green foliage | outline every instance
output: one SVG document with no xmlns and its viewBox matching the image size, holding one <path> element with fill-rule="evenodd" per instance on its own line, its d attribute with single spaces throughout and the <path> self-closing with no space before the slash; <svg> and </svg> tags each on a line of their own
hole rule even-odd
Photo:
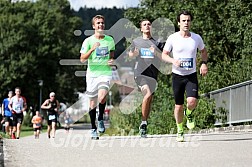
<svg viewBox="0 0 252 167">
<path fill-rule="evenodd" d="M 197 33 L 202 36 L 208 52 L 209 58 L 209 62 L 208 66 L 209 70 L 207 77 L 202 77 L 198 75 L 200 87 L 200 94 L 202 94 L 237 83 L 252 79 L 251 75 L 252 71 L 250 67 L 252 62 L 251 51 L 252 42 L 251 37 L 252 31 L 251 26 L 252 10 L 252 2 L 248 1 L 234 0 L 229 1 L 225 0 L 224 1 L 208 0 L 204 1 L 188 0 L 179 1 L 175 0 L 160 0 L 156 1 L 152 0 L 143 0 L 138 8 L 134 8 L 128 9 L 125 13 L 125 17 L 131 20 L 136 25 L 138 25 L 140 20 L 147 18 L 152 21 L 159 18 L 167 18 L 171 20 L 178 31 L 178 28 L 176 18 L 177 14 L 183 9 L 191 11 L 194 16 L 192 27 L 192 31 Z M 159 86 L 155 94 L 151 114 L 150 114 L 148 130 L 150 134 L 171 133 L 176 131 L 176 127 L 173 115 L 174 101 L 172 95 L 170 76 L 166 77 L 164 75 L 160 75 L 158 81 Z M 196 129 L 209 128 L 213 127 L 216 120 L 224 122 L 227 120 L 227 111 L 223 108 L 216 108 L 214 101 L 206 98 L 201 98 L 197 107 L 194 113 L 197 123 Z M 135 114 L 134 120 L 131 116 L 123 117 L 121 115 L 119 123 L 126 124 L 120 127 L 128 127 L 136 129 L 139 124 L 141 117 Z M 137 123 L 134 122 L 121 119 L 128 119 L 137 121 Z M 136 113 L 141 113 L 139 108 Z M 200 57 L 197 61 L 200 62 Z M 117 119 L 112 117 L 112 120 Z"/>
<path fill-rule="evenodd" d="M 74 36 L 73 32 L 80 27 L 82 23 L 80 18 L 74 16 L 72 11 L 70 9 L 70 3 L 66 0 L 39 0 L 35 2 L 25 2 L 23 1 L 14 3 L 10 1 L 1 0 L 0 19 L 0 49 L 0 80 L 1 84 L 0 91 L 0 97 L 3 98 L 6 94 L 8 89 L 13 89 L 17 86 L 22 87 L 22 94 L 28 99 L 28 105 L 33 105 L 38 104 L 39 90 L 38 80 L 44 80 L 43 93 L 43 99 L 48 97 L 49 92 L 55 91 L 60 101 L 69 101 L 74 100 L 74 88 L 83 84 L 80 78 L 75 78 L 74 73 L 76 67 L 59 66 L 59 60 L 67 58 L 76 58 L 76 53 L 78 53 L 80 47 L 75 44 L 77 43 L 81 43 L 80 39 Z"/>
<path fill-rule="evenodd" d="M 111 97 L 112 99 L 111 98 L 112 105 L 117 106 L 118 106 L 121 101 L 120 93 L 117 86 L 116 85 L 118 84 L 114 84 L 114 86 L 112 86 L 110 90 L 112 93 Z M 106 97 L 108 97 L 107 100 L 107 105 L 111 104 L 110 103 L 109 99 L 109 95 Z"/>
<path fill-rule="evenodd" d="M 24 116 L 22 125 L 27 127 L 31 127 L 32 125 L 31 121 L 32 119 L 32 115 L 30 111 L 28 111 L 25 116 Z"/>
<path fill-rule="evenodd" d="M 215 109 L 216 107 L 214 101 L 206 97 L 203 97 L 199 99 L 197 108 L 196 109 L 193 114 L 196 122 L 196 130 L 199 129 L 204 129 L 213 128 L 216 121 L 217 120 L 222 120 L 223 124 L 226 120 L 227 111 L 226 113 L 225 110 L 223 110 L 219 109 L 221 108 Z M 218 111 L 221 111 L 222 115 L 218 115 L 215 113 L 221 113 Z"/>
<path fill-rule="evenodd" d="M 146 18 L 153 20 L 163 17 L 170 19 L 178 29 L 176 18 L 177 14 L 183 9 L 191 11 L 194 15 L 194 19 L 192 23 L 192 31 L 201 35 L 207 48 L 210 62 L 209 67 L 209 74 L 202 82 L 200 78 L 200 84 L 207 81 L 207 85 L 201 86 L 201 92 L 207 92 L 251 79 L 251 71 L 250 66 L 252 58 L 251 56 L 252 52 L 251 48 L 252 44 L 251 36 L 252 32 L 251 24 L 252 12 L 251 13 L 252 5 L 252 1 L 230 0 L 219 1 L 213 0 L 200 1 L 192 0 L 185 0 L 181 1 L 173 0 L 160 0 L 156 1 L 152 0 L 143 0 L 138 8 L 131 8 L 125 12 L 125 17 L 129 19 L 137 25 L 141 19 Z"/>
<path fill-rule="evenodd" d="M 163 74 L 160 74 L 158 78 L 158 88 L 155 92 L 152 104 L 152 108 L 148 122 L 149 122 L 148 131 L 151 134 L 164 134 L 173 133 L 176 128 L 176 124 L 173 115 L 174 100 L 173 98 L 171 86 L 171 77 Z"/>
<path fill-rule="evenodd" d="M 113 108 L 111 112 L 110 113 L 110 131 L 111 135 L 114 135 L 122 133 L 122 131 L 127 134 L 129 134 L 133 129 L 136 134 L 138 131 L 138 129 L 141 118 L 141 111 L 140 113 L 138 108 L 137 111 L 136 111 L 130 114 L 125 114 L 121 112 L 119 108 Z"/>
</svg>

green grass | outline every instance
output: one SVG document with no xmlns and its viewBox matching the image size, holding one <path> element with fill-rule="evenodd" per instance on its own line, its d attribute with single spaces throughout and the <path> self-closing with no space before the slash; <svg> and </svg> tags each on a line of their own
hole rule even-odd
<svg viewBox="0 0 252 167">
<path fill-rule="evenodd" d="M 24 126 L 22 126 L 21 129 L 20 137 L 23 137 L 30 136 L 34 135 L 34 132 L 32 127 Z M 8 138 L 6 139 L 10 138 L 10 137 L 2 132 L 0 132 L 0 139 L 1 137 L 4 138 Z M 47 128 L 47 126 L 43 126 L 42 133 L 46 132 Z"/>
<path fill-rule="evenodd" d="M 24 137 L 33 135 L 33 131 L 34 132 L 32 127 L 22 126 L 21 129 L 20 137 Z"/>
<path fill-rule="evenodd" d="M 21 128 L 21 132 L 20 137 L 23 137 L 30 136 L 34 135 L 34 131 L 32 127 L 22 126 Z M 42 131 L 41 129 L 41 133 L 43 133 L 47 132 L 47 126 L 43 126 Z M 61 129 L 59 127 L 56 129 Z"/>
</svg>

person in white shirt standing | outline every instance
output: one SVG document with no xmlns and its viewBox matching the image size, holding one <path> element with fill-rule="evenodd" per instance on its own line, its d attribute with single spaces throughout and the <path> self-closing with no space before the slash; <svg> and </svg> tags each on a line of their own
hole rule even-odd
<svg viewBox="0 0 252 167">
<path fill-rule="evenodd" d="M 18 87 L 16 87 L 15 90 L 15 96 L 12 97 L 9 103 L 9 108 L 12 113 L 13 119 L 13 130 L 12 139 L 19 139 L 21 130 L 21 127 L 23 119 L 23 112 L 27 109 L 27 105 L 25 97 L 21 96 L 21 89 Z M 15 132 L 17 132 L 17 136 L 15 136 Z"/>
<path fill-rule="evenodd" d="M 162 59 L 173 64 L 172 69 L 172 84 L 174 95 L 175 101 L 175 105 L 174 114 L 177 126 L 177 136 L 176 141 L 180 142 L 184 141 L 183 120 L 184 113 L 186 115 L 187 121 L 187 127 L 192 130 L 195 126 L 195 122 L 192 116 L 192 112 L 193 112 L 197 105 L 198 91 L 198 82 L 196 68 L 196 59 L 197 49 L 199 49 L 201 53 L 201 59 L 200 73 L 203 77 L 208 73 L 207 61 L 208 57 L 206 49 L 203 41 L 200 35 L 189 31 L 190 29 L 193 18 L 192 14 L 188 11 L 182 11 L 177 15 L 177 20 L 180 30 L 169 36 L 164 47 L 162 55 Z M 183 114 L 184 95 L 186 91 L 187 103 L 187 110 L 186 108 Z M 173 57 L 169 57 L 171 52 L 172 52 Z"/>
</svg>

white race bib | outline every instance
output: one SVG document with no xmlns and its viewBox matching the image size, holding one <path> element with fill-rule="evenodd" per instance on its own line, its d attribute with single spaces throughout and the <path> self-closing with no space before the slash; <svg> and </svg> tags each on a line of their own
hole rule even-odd
<svg viewBox="0 0 252 167">
<path fill-rule="evenodd" d="M 141 48 L 140 51 L 141 58 L 154 58 L 154 53 L 152 52 L 151 51 L 149 48 Z"/>
<path fill-rule="evenodd" d="M 49 120 L 52 120 L 56 118 L 55 115 L 49 115 Z"/>
<path fill-rule="evenodd" d="M 100 47 L 96 48 L 96 57 L 100 58 L 103 57 L 108 56 L 109 55 L 108 46 L 104 47 Z"/>
<path fill-rule="evenodd" d="M 16 105 L 16 107 L 15 105 L 13 109 L 15 109 L 13 110 L 19 113 L 21 112 L 21 106 L 19 105 Z"/>
<path fill-rule="evenodd" d="M 185 70 L 192 70 L 194 68 L 193 59 L 194 58 L 181 58 L 179 59 L 181 63 L 180 64 L 180 68 L 184 69 Z"/>
</svg>

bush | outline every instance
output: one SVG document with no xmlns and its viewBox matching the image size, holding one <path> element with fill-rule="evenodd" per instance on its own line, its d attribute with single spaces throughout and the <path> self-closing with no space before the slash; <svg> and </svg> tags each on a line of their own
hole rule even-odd
<svg viewBox="0 0 252 167">
<path fill-rule="evenodd" d="M 153 98 L 152 107 L 148 121 L 148 134 L 168 134 L 177 133 L 177 129 L 175 120 L 173 112 L 175 103 L 173 97 L 170 83 L 171 78 L 163 75 L 161 75 L 158 81 L 158 88 L 155 93 Z M 220 120 L 226 123 L 227 111 L 222 108 L 216 108 L 216 106 L 213 99 L 210 99 L 206 97 L 203 97 L 198 100 L 198 105 L 193 113 L 196 121 L 196 126 L 195 130 L 210 128 L 214 127 L 216 120 Z M 139 131 L 138 129 L 141 122 L 141 106 L 139 106 L 134 113 L 128 115 L 121 112 L 119 108 L 115 108 L 111 111 L 110 120 L 110 124 L 111 126 L 109 130 L 110 134 L 118 134 L 124 132 L 127 134 L 133 130 L 136 135 Z M 184 116 L 184 128 L 186 131 L 186 119 Z"/>
<path fill-rule="evenodd" d="M 23 125 L 29 127 L 33 126 L 32 125 L 31 121 L 32 119 L 32 113 L 29 111 L 28 110 L 25 116 L 24 117 L 22 126 Z"/>
<path fill-rule="evenodd" d="M 131 132 L 132 132 L 133 129 L 136 134 L 138 131 L 139 124 L 141 120 L 141 111 L 140 113 L 138 108 L 137 111 L 136 111 L 130 114 L 126 114 L 122 113 L 118 107 L 116 107 L 112 109 L 110 113 L 110 135 L 119 134 L 123 133 L 122 132 L 127 134 Z"/>
</svg>

